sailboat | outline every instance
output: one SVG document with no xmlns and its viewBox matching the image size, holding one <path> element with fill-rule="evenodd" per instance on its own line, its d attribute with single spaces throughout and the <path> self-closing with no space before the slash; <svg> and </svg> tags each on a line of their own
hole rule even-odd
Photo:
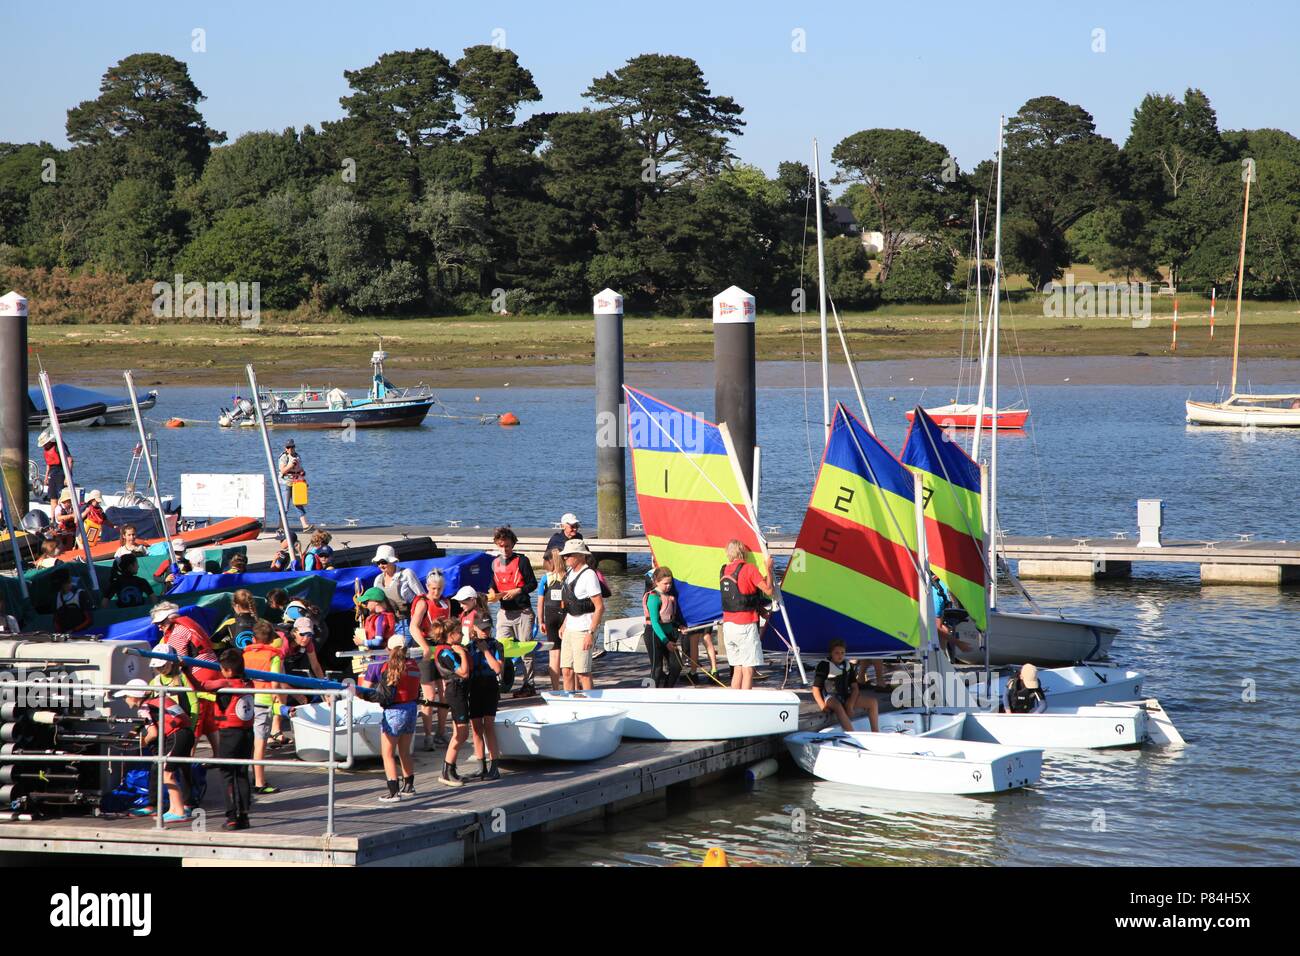
<svg viewBox="0 0 1300 956">
<path fill-rule="evenodd" d="M 1252 175 L 1245 177 L 1245 193 L 1237 278 L 1236 310 L 1231 383 L 1229 398 L 1219 402 L 1185 401 L 1186 422 L 1193 425 L 1263 427 L 1300 427 L 1300 394 L 1238 394 L 1237 389 L 1244 271 L 1251 179 Z"/>
</svg>

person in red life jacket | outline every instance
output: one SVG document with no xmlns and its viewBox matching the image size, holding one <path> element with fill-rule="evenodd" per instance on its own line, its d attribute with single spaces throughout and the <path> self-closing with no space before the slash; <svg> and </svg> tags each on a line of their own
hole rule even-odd
<svg viewBox="0 0 1300 956">
<path fill-rule="evenodd" d="M 731 671 L 731 685 L 733 689 L 751 689 L 754 671 L 763 661 L 759 622 L 763 596 L 770 598 L 775 593 L 772 581 L 772 558 L 767 556 L 765 573 L 761 574 L 746 560 L 750 551 L 743 542 L 733 538 L 726 547 L 728 563 L 721 568 L 720 577 L 723 617 L 723 638 Z"/>
<path fill-rule="evenodd" d="M 74 463 L 74 459 L 65 441 L 64 447 L 69 452 L 66 466 L 60 457 L 57 444 L 51 429 L 45 429 L 38 437 L 37 443 L 43 450 L 43 456 L 46 467 L 44 477 L 47 498 L 52 511 L 61 498 L 67 475 Z"/>
<path fill-rule="evenodd" d="M 548 655 L 548 674 L 553 692 L 563 689 L 561 673 L 561 653 L 562 643 L 561 632 L 564 620 L 563 587 L 565 575 L 565 568 L 560 549 L 556 548 L 548 551 L 543 561 L 544 572 L 538 587 L 537 622 L 542 639 L 552 643 Z"/>
<path fill-rule="evenodd" d="M 182 538 L 173 539 L 171 552 L 174 557 L 173 560 L 162 562 L 154 572 L 154 578 L 161 581 L 168 587 L 174 584 L 180 575 L 191 573 L 193 569 L 192 564 L 184 553 L 185 542 Z"/>
<path fill-rule="evenodd" d="M 118 691 L 113 697 L 126 700 L 128 706 L 147 722 L 140 735 L 141 746 L 148 747 L 158 742 L 164 756 L 190 757 L 194 746 L 192 723 L 182 695 L 168 695 L 162 705 L 163 695 L 150 692 L 149 686 L 144 680 L 137 678 L 129 681 L 126 689 Z M 188 821 L 191 811 L 185 796 L 189 791 L 188 783 L 183 789 L 177 773 L 164 761 L 163 768 L 163 783 L 167 792 L 169 809 L 163 816 L 163 824 Z M 132 809 L 132 816 L 150 816 L 157 812 L 152 805 Z M 157 791 L 151 786 L 150 794 Z M 186 765 L 181 764 L 182 774 Z"/>
<path fill-rule="evenodd" d="M 90 594 L 73 579 L 70 566 L 61 563 L 51 574 L 51 582 L 55 589 L 55 607 L 53 615 L 54 630 L 59 633 L 69 633 L 86 630 L 93 625 L 93 614 L 94 602 Z"/>
<path fill-rule="evenodd" d="M 367 610 L 361 633 L 353 638 L 359 648 L 378 649 L 385 647 L 396 631 L 396 617 L 386 595 L 380 588 L 370 587 L 360 597 L 361 604 Z"/>
<path fill-rule="evenodd" d="M 284 673 L 284 658 L 282 650 L 273 644 L 276 634 L 272 625 L 266 620 L 257 620 L 252 629 L 252 643 L 242 650 L 244 664 L 247 669 L 276 673 Z M 254 697 L 253 744 L 253 757 L 257 760 L 265 759 L 267 747 L 274 730 L 278 731 L 279 720 L 272 720 L 273 712 L 278 718 L 278 711 L 287 699 L 284 695 L 259 694 Z M 278 793 L 278 788 L 268 785 L 266 779 L 266 767 L 256 764 L 253 768 L 253 793 L 266 795 Z M 253 687 L 270 690 L 282 689 L 287 685 L 277 682 L 253 679 Z"/>
<path fill-rule="evenodd" d="M 424 703 L 420 708 L 424 751 L 433 751 L 436 745 L 445 744 L 446 717 L 444 708 L 437 708 L 434 704 L 443 700 L 443 683 L 432 660 L 434 643 L 442 643 L 434 639 L 435 628 L 439 623 L 450 619 L 451 611 L 450 602 L 444 597 L 445 579 L 439 569 L 433 568 L 425 578 L 425 594 L 416 597 L 410 608 L 410 635 L 423 652 L 419 662 Z M 434 710 L 438 711 L 436 736 L 433 731 Z"/>
<path fill-rule="evenodd" d="M 214 695 L 213 716 L 218 735 L 217 758 L 246 760 L 252 758 L 254 747 L 254 696 L 246 693 L 220 693 L 224 690 L 253 688 L 252 682 L 245 677 L 243 657 L 239 650 L 229 649 L 221 654 L 219 672 L 196 667 L 189 676 L 201 690 Z M 223 827 L 228 830 L 249 829 L 249 811 L 251 804 L 251 790 L 247 765 L 221 764 L 220 769 L 226 784 L 226 821 Z"/>
<path fill-rule="evenodd" d="M 418 663 L 407 656 L 405 638 L 399 634 L 388 638 L 388 659 L 370 664 L 359 683 L 373 692 L 370 696 L 384 707 L 381 723 L 381 752 L 386 774 L 387 792 L 379 798 L 381 803 L 390 804 L 416 795 L 414 784 L 414 766 L 411 752 L 420 692 L 420 672 Z"/>
<path fill-rule="evenodd" d="M 440 638 L 434 649 L 434 666 L 445 689 L 445 700 L 452 722 L 452 733 L 444 759 L 439 782 L 449 787 L 462 787 L 464 783 L 456 769 L 459 749 L 467 741 L 470 722 L 468 683 L 471 673 L 471 660 L 468 652 L 461 642 L 461 635 L 458 622 L 448 619 L 435 623 L 435 634 Z"/>
<path fill-rule="evenodd" d="M 180 609 L 174 602 L 164 601 L 154 606 L 149 617 L 158 628 L 162 639 L 177 656 L 190 656 L 214 663 L 218 661 L 217 653 L 207 632 L 200 624 L 191 618 L 180 614 Z M 214 710 L 215 698 L 212 694 L 201 694 L 199 719 L 195 729 L 195 737 L 207 739 L 214 753 L 218 750 L 219 738 Z"/>
<path fill-rule="evenodd" d="M 109 519 L 103 506 L 103 499 L 102 492 L 96 489 L 89 492 L 86 496 L 82 516 L 82 520 L 85 527 L 88 541 L 92 547 L 98 544 L 103 538 L 103 529 L 107 527 L 116 530 L 117 526 Z"/>
<path fill-rule="evenodd" d="M 647 624 L 646 643 L 650 651 L 651 661 L 651 674 L 656 688 L 670 688 L 676 686 L 681 670 L 680 647 L 680 634 L 677 626 L 678 612 L 672 570 L 665 566 L 660 566 L 654 570 L 652 577 L 654 585 L 643 597 L 643 608 Z"/>
<path fill-rule="evenodd" d="M 489 602 L 500 601 L 496 624 L 497 638 L 502 641 L 511 640 L 520 642 L 532 640 L 534 623 L 530 597 L 538 583 L 529 559 L 514 550 L 519 540 L 510 526 L 501 526 L 494 532 L 494 542 L 502 554 L 492 562 L 493 585 L 487 596 Z"/>
<path fill-rule="evenodd" d="M 60 494 L 59 500 L 52 508 L 52 515 L 54 523 L 53 534 L 54 538 L 66 552 L 76 547 L 77 531 L 77 524 L 76 507 L 73 501 L 71 489 L 65 487 Z"/>
<path fill-rule="evenodd" d="M 330 544 L 332 536 L 328 531 L 318 530 L 313 533 L 308 550 L 303 555 L 302 565 L 304 570 L 328 570 L 333 569 L 333 550 Z"/>
</svg>

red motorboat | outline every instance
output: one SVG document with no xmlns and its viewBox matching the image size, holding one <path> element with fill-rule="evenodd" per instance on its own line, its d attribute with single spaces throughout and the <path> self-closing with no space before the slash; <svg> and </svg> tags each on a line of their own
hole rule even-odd
<svg viewBox="0 0 1300 956">
<path fill-rule="evenodd" d="M 974 429 L 979 408 L 973 404 L 949 404 L 925 410 L 942 428 L 955 428 Z M 983 428 L 988 429 L 997 428 L 1003 430 L 1019 430 L 1024 428 L 1029 412 L 1028 408 L 1014 409 L 1001 409 L 995 416 L 992 409 L 986 407 L 983 412 Z M 909 422 L 913 420 L 913 411 L 908 411 L 906 415 Z"/>
</svg>

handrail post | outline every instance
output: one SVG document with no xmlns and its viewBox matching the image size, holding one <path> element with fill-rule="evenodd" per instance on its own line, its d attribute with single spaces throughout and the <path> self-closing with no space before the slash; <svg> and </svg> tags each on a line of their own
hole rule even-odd
<svg viewBox="0 0 1300 956">
<path fill-rule="evenodd" d="M 163 758 L 165 747 L 165 740 L 166 688 L 162 685 L 158 685 L 159 701 L 159 733 L 156 743 L 156 753 L 155 757 L 157 780 L 156 811 L 156 829 L 164 829 L 164 765 Z"/>
<path fill-rule="evenodd" d="M 328 764 L 327 823 L 325 837 L 334 837 L 335 787 L 335 742 L 336 696 L 328 694 L 329 708 L 330 742 L 328 753 Z M 351 733 L 350 718 L 348 732 L 350 740 Z"/>
</svg>

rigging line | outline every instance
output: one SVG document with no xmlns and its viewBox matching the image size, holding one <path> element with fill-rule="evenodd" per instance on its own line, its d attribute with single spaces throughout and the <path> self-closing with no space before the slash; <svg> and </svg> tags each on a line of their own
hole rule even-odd
<svg viewBox="0 0 1300 956">
<path fill-rule="evenodd" d="M 1264 195 L 1264 178 L 1257 173 L 1255 180 L 1259 185 L 1257 191 L 1258 199 L 1257 206 L 1268 220 L 1268 227 L 1264 232 L 1264 237 L 1273 241 L 1273 248 L 1277 256 L 1292 296 L 1293 300 L 1297 299 L 1296 288 L 1289 268 L 1283 255 L 1280 242 L 1277 238 L 1277 231 L 1271 214 L 1269 200 Z M 1247 391 L 1254 391 L 1248 377 L 1247 379 Z M 1244 359 L 1241 360 L 1242 371 L 1245 372 L 1246 364 Z M 1270 244 L 1265 241 L 1264 245 Z"/>
<path fill-rule="evenodd" d="M 810 205 L 812 200 L 812 173 L 810 169 L 807 184 L 808 188 L 805 200 L 805 210 L 803 228 L 801 235 L 801 250 L 799 288 L 801 295 L 799 314 L 800 328 L 800 347 L 804 410 L 805 432 L 810 471 L 815 475 L 817 470 L 811 438 L 809 420 L 810 414 L 808 394 L 806 332 L 805 320 L 806 312 L 806 293 L 804 282 L 808 251 L 807 237 Z"/>
<path fill-rule="evenodd" d="M 940 453 L 928 428 L 922 426 L 921 430 L 928 444 L 932 450 L 942 469 L 945 482 L 949 485 L 947 492 L 948 496 L 961 515 L 968 535 L 976 544 L 983 545 L 983 536 L 975 533 L 971 526 L 969 517 L 961 506 L 952 487 L 954 483 Z M 981 487 L 981 497 L 984 491 Z"/>
<path fill-rule="evenodd" d="M 977 239 L 974 222 L 972 221 L 970 242 L 968 246 L 968 258 L 967 281 L 963 297 L 962 332 L 960 343 L 958 372 L 954 404 L 959 403 L 965 378 L 966 358 L 967 324 L 970 302 L 970 278 L 971 274 L 970 263 L 974 262 L 978 269 L 975 253 L 977 246 Z M 976 331 L 972 354 L 978 351 L 979 339 L 978 331 Z"/>
<path fill-rule="evenodd" d="M 1013 352 L 1015 357 L 1012 367 L 1013 375 L 1017 375 L 1022 404 L 1028 409 L 1027 378 L 1024 371 L 1023 358 L 1018 339 L 1018 329 L 1014 321 L 1015 315 L 1008 291 L 1007 298 L 1007 314 L 1010 320 L 1008 324 L 1014 344 Z M 1027 420 L 1027 430 L 1030 438 L 1038 488 L 1038 503 L 1040 510 L 1040 519 L 1044 528 L 1048 527 L 1048 517 L 1046 507 L 1047 498 L 1040 451 L 1036 439 L 1036 422 Z"/>
</svg>

